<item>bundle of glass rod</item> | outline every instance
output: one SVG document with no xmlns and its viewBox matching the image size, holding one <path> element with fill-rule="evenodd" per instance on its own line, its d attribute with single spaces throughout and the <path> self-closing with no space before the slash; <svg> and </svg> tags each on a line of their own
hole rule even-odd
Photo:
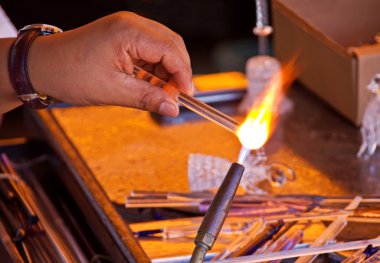
<svg viewBox="0 0 380 263">
<path fill-rule="evenodd" d="M 13 168 L 10 161 L 4 153 L 0 157 L 0 242 L 13 262 L 76 262 L 77 257 L 74 257 L 59 237 L 49 221 L 41 211 L 33 193 Z M 5 260 L 5 254 L 2 258 Z"/>
<path fill-rule="evenodd" d="M 355 210 L 344 211 L 345 206 L 351 202 L 354 197 L 329 197 L 310 195 L 279 195 L 275 196 L 267 195 L 236 195 L 230 210 L 229 217 L 244 217 L 257 218 L 265 216 L 269 220 L 281 219 L 285 221 L 292 221 L 294 218 L 319 216 L 325 218 L 336 216 L 340 214 L 348 214 L 348 221 L 367 222 L 380 222 L 380 196 L 363 196 L 359 205 Z M 126 204 L 126 208 L 162 208 L 181 209 L 185 208 L 189 211 L 199 214 L 203 214 L 208 208 L 213 198 L 213 193 L 207 192 L 175 193 L 177 192 L 162 192 L 134 191 L 127 197 Z M 307 212 L 310 208 L 314 208 L 311 212 Z"/>
<path fill-rule="evenodd" d="M 374 238 L 380 235 L 380 230 L 367 240 L 366 239 L 343 243 L 337 238 L 350 222 L 357 224 L 380 223 L 380 196 L 349 197 L 329 197 L 305 195 L 252 196 L 248 195 L 238 195 L 234 200 L 229 214 L 220 235 L 225 238 L 223 242 L 228 244 L 222 251 L 212 252 L 211 261 L 226 262 L 279 262 L 285 258 L 298 258 L 293 262 L 312 262 L 320 254 L 351 249 L 352 250 L 359 250 L 346 258 L 342 257 L 342 262 L 364 262 L 379 256 L 377 248 L 380 244 L 380 239 Z M 182 207 L 191 208 L 200 215 L 206 211 L 213 194 L 205 192 L 197 193 L 179 193 L 134 191 L 127 201 L 127 207 L 163 207 L 178 208 Z M 165 220 L 155 229 L 145 229 L 137 224 L 132 227 L 138 237 L 143 238 L 155 237 L 164 239 L 188 238 L 189 242 L 195 235 L 201 221 L 202 216 Z M 320 224 L 324 226 L 320 233 L 311 239 L 305 234 L 311 224 Z M 357 261 L 355 257 L 360 257 L 363 261 Z M 350 261 L 350 257 L 354 257 L 354 261 Z"/>
</svg>

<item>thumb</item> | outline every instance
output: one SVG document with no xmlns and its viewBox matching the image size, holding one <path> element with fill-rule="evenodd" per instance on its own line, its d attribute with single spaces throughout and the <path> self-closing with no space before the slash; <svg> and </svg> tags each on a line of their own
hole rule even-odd
<svg viewBox="0 0 380 263">
<path fill-rule="evenodd" d="M 165 89 L 155 86 L 145 81 L 139 79 L 133 78 L 128 78 L 127 82 L 125 83 L 126 87 L 124 87 L 127 94 L 128 101 L 124 101 L 123 105 L 143 110 L 145 110 L 173 117 L 177 116 L 179 112 L 176 93 L 172 92 L 172 89 L 165 88 Z"/>
</svg>

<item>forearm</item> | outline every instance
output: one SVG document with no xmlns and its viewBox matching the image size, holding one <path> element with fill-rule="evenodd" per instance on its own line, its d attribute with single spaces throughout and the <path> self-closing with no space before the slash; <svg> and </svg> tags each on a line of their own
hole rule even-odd
<svg viewBox="0 0 380 263">
<path fill-rule="evenodd" d="M 177 88 L 188 94 L 192 93 L 192 85 L 190 60 L 184 43 L 181 37 L 162 25 L 150 20 L 128 12 L 121 12 L 102 18 L 82 27 L 62 33 L 37 37 L 33 42 L 28 51 L 28 71 L 30 81 L 36 93 L 49 96 L 63 102 L 78 105 L 116 105 L 136 108 L 173 116 L 178 115 L 177 94 Z M 0 39 L 0 114 L 21 105 L 11 84 L 8 69 L 8 56 L 10 48 L 14 39 Z M 147 82 L 136 78 L 132 76 L 134 64 L 144 68 L 169 82 L 174 91 L 168 92 Z"/>
<path fill-rule="evenodd" d="M 0 115 L 5 112 L 9 111 L 18 106 L 22 104 L 18 99 L 10 81 L 9 73 L 8 68 L 8 61 L 9 51 L 12 44 L 14 40 L 13 38 L 9 38 L 5 39 L 0 39 Z"/>
</svg>

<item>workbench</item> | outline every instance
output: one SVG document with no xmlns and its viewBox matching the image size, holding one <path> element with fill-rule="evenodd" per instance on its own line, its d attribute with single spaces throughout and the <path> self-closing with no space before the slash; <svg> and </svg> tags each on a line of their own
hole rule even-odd
<svg viewBox="0 0 380 263">
<path fill-rule="evenodd" d="M 187 171 L 188 157 L 190 153 L 200 153 L 222 157 L 235 162 L 241 145 L 235 135 L 206 120 L 199 119 L 178 124 L 160 125 L 152 119 L 150 113 L 121 107 L 101 106 L 103 107 L 54 107 L 50 109 L 31 113 L 39 133 L 72 174 L 66 178 L 61 178 L 69 192 L 75 197 L 83 208 L 85 218 L 97 237 L 103 240 L 106 249 L 116 262 L 146 262 L 153 258 L 169 256 L 168 252 L 152 243 L 137 242 L 128 226 L 128 213 L 124 207 L 126 196 L 133 190 L 145 190 L 185 192 L 189 190 Z M 266 189 L 272 194 L 309 194 L 333 196 L 337 195 L 376 194 L 380 189 L 378 182 L 380 175 L 380 154 L 376 153 L 370 160 L 357 159 L 356 155 L 361 143 L 360 130 L 336 113 L 323 102 L 298 84 L 294 84 L 288 95 L 292 106 L 290 111 L 282 115 L 272 136 L 265 146 L 270 161 L 284 162 L 295 170 L 297 178 L 294 182 L 287 182 L 283 187 Z M 178 252 L 180 254 L 193 248 L 191 243 Z M 234 116 L 238 121 L 243 121 L 242 116 Z"/>
</svg>

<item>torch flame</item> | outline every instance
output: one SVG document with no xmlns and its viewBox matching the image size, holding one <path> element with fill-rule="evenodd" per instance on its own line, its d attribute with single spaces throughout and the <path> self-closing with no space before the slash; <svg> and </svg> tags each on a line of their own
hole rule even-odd
<svg viewBox="0 0 380 263">
<path fill-rule="evenodd" d="M 250 111 L 246 119 L 237 131 L 237 136 L 244 147 L 255 150 L 261 148 L 269 138 L 273 129 L 277 115 L 278 108 L 282 98 L 283 98 L 284 88 L 289 86 L 289 85 L 294 78 L 294 68 L 290 65 L 293 63 L 289 63 L 282 71 L 274 75 L 273 77 L 262 94 L 262 98 L 259 105 L 255 104 Z"/>
</svg>

